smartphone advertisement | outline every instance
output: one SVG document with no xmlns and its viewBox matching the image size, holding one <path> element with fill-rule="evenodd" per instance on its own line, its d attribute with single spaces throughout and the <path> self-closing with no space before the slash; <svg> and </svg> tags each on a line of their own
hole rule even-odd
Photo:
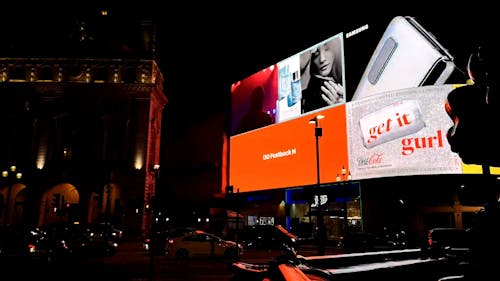
<svg viewBox="0 0 500 281">
<path fill-rule="evenodd" d="M 482 173 L 480 159 L 476 163 L 460 158 L 460 148 L 468 145 L 456 140 L 451 147 L 447 135 L 469 131 L 463 128 L 472 114 L 463 113 L 460 121 L 444 107 L 457 96 L 454 85 L 472 84 L 467 67 L 471 52 L 475 50 L 477 33 L 468 34 L 471 40 L 464 43 L 462 33 L 476 29 L 457 19 L 456 23 L 423 17 L 395 16 L 361 24 L 346 30 L 334 30 L 334 35 L 300 52 L 273 65 L 263 73 L 257 73 L 232 85 L 232 124 L 230 142 L 230 184 L 245 191 L 311 185 L 316 184 L 316 151 L 314 131 L 307 121 L 320 114 L 326 116 L 318 123 L 324 133 L 319 139 L 320 183 L 334 182 L 347 179 L 340 171 L 344 168 L 354 179 L 431 174 Z M 259 110 L 272 118 L 260 118 L 258 124 L 245 131 L 237 129 L 257 85 L 267 92 Z M 480 114 L 492 111 L 491 107 L 496 105 L 487 104 L 473 109 Z M 455 112 L 464 110 L 455 102 Z M 263 161 L 270 154 L 273 161 Z M 286 153 L 287 157 L 272 158 Z M 497 169 L 492 167 L 492 173 L 496 175 Z M 489 100 L 485 97 L 479 103 Z M 473 147 L 480 147 L 474 142 Z"/>
<path fill-rule="evenodd" d="M 389 22 L 370 59 L 352 96 L 352 100 L 358 100 L 373 95 L 393 90 L 422 86 L 423 85 L 440 85 L 444 84 L 456 69 L 453 61 L 453 57 L 429 31 L 422 27 L 418 21 L 411 17 L 396 16 Z"/>
</svg>

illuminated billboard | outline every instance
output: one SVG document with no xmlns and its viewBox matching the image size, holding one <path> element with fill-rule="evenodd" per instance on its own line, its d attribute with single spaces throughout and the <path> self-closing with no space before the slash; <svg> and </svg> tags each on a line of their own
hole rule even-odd
<svg viewBox="0 0 500 281">
<path fill-rule="evenodd" d="M 229 184 L 243 192 L 267 189 L 313 185 L 318 181 L 316 161 L 319 161 L 319 176 L 321 184 L 347 179 L 346 170 L 352 180 L 384 177 L 435 174 L 481 173 L 481 163 L 467 161 L 459 156 L 457 141 L 451 147 L 448 136 L 465 130 L 458 126 L 456 113 L 461 111 L 460 104 L 454 101 L 459 88 L 470 89 L 479 87 L 478 82 L 473 86 L 467 74 L 466 67 L 473 44 L 466 47 L 453 33 L 456 29 L 439 25 L 439 21 L 405 16 L 394 16 L 375 23 L 366 23 L 351 30 L 343 31 L 232 85 L 232 112 L 229 157 Z M 319 114 L 325 116 L 318 125 L 322 130 L 316 151 L 315 126 L 308 122 Z M 475 111 L 492 111 L 490 102 L 484 109 L 478 105 Z M 495 163 L 499 155 L 494 153 L 490 164 Z M 456 111 L 449 109 L 451 103 Z"/>
<path fill-rule="evenodd" d="M 424 174 L 453 174 L 462 173 L 462 163 L 460 157 L 450 149 L 446 134 L 453 123 L 447 114 L 444 108 L 446 97 L 454 87 L 453 85 L 442 85 L 440 86 L 422 86 L 383 93 L 357 101 L 352 101 L 347 104 L 346 116 L 349 116 L 348 120 L 349 166 L 352 178 L 357 179 Z"/>
<path fill-rule="evenodd" d="M 230 182 L 242 192 L 259 189 L 278 188 L 288 186 L 308 185 L 316 182 L 316 177 L 315 126 L 308 122 L 315 114 L 298 117 L 286 122 L 276 124 L 231 138 L 230 149 Z M 345 114 L 345 105 L 340 105 L 321 111 L 325 118 L 320 121 L 320 125 L 325 128 L 321 137 L 320 148 L 321 181 L 328 182 L 335 181 L 337 174 L 341 174 L 342 167 L 347 167 L 348 163 L 347 150 L 347 138 Z"/>
</svg>

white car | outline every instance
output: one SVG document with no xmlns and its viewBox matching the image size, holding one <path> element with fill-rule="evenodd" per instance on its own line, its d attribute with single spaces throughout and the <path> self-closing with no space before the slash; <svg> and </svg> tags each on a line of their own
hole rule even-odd
<svg viewBox="0 0 500 281">
<path fill-rule="evenodd" d="M 239 244 L 233 241 L 225 240 L 213 234 L 201 230 L 197 230 L 182 236 L 170 239 L 168 242 L 168 256 L 179 258 L 198 257 L 214 257 L 235 258 L 243 254 L 243 247 Z"/>
</svg>

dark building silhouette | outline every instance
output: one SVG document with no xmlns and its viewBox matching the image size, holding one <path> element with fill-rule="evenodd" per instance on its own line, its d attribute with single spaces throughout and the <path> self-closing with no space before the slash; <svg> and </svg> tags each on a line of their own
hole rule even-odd
<svg viewBox="0 0 500 281">
<path fill-rule="evenodd" d="M 68 17 L 57 21 L 39 19 L 40 29 L 57 31 L 30 35 L 16 32 L 14 27 L 7 33 L 10 44 L 3 45 L 0 50 L 0 119 L 4 125 L 0 139 L 0 169 L 7 171 L 13 164 L 22 175 L 19 180 L 8 174 L 0 179 L 0 221 L 3 225 L 20 223 L 45 224 L 62 221 L 70 222 L 74 221 L 87 222 L 108 221 L 123 227 L 132 235 L 144 234 L 149 229 L 159 172 L 161 136 L 163 110 L 168 101 L 163 91 L 164 79 L 156 58 L 156 29 L 152 21 L 111 17 L 101 14 L 91 17 Z"/>
</svg>

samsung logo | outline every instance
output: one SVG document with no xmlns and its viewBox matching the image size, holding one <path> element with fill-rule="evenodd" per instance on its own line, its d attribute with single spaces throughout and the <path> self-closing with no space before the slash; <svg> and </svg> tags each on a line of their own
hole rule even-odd
<svg viewBox="0 0 500 281">
<path fill-rule="evenodd" d="M 358 28 L 347 33 L 346 34 L 346 38 L 348 38 L 357 34 L 368 29 L 369 27 L 367 23 L 366 25 L 364 25 Z"/>
</svg>

